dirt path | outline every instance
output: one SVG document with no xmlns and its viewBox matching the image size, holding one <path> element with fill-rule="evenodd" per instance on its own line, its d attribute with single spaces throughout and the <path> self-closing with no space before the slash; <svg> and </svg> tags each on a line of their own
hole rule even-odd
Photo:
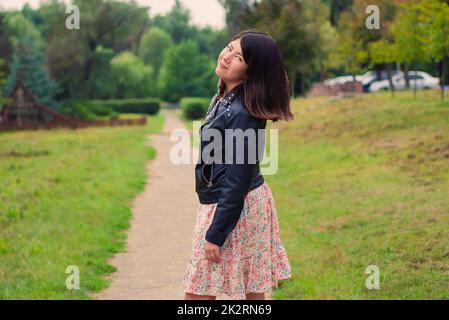
<svg viewBox="0 0 449 320">
<path fill-rule="evenodd" d="M 182 289 L 182 281 L 187 261 L 191 253 L 192 239 L 197 210 L 199 203 L 194 187 L 194 161 L 187 165 L 176 165 L 172 164 L 169 157 L 171 148 L 175 142 L 170 141 L 170 133 L 177 128 L 186 128 L 174 110 L 162 110 L 165 118 L 165 124 L 161 133 L 152 135 L 147 137 L 148 141 L 157 151 L 156 158 L 148 162 L 146 169 L 148 180 L 144 191 L 135 198 L 132 209 L 132 214 L 125 251 L 115 255 L 108 263 L 116 267 L 118 271 L 108 276 L 111 283 L 110 287 L 91 297 L 99 299 L 184 299 L 184 293 Z M 223 295 L 218 300 L 231 299 Z M 198 150 L 194 149 L 192 154 L 196 155 Z"/>
</svg>

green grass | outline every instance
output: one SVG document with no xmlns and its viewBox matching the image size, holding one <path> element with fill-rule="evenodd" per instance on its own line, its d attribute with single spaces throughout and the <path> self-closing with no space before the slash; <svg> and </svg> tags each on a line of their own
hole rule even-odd
<svg viewBox="0 0 449 320">
<path fill-rule="evenodd" d="M 146 180 L 144 166 L 147 161 L 155 156 L 155 150 L 146 144 L 145 135 L 159 131 L 163 124 L 163 116 L 149 116 L 147 126 L 123 126 L 80 129 L 76 130 L 66 129 L 11 132 L 0 132 L 0 299 L 88 299 L 90 291 L 97 291 L 108 286 L 105 276 L 115 269 L 106 263 L 114 254 L 124 249 L 125 232 L 129 225 L 131 203 L 136 193 L 142 191 Z M 66 277 L 66 266 L 77 265 L 80 273 L 80 290 L 68 290 L 65 285 Z"/>
<path fill-rule="evenodd" d="M 296 117 L 292 122 L 269 123 L 269 128 L 279 128 L 279 168 L 277 174 L 264 176 L 273 192 L 280 223 L 281 238 L 287 250 L 293 273 L 292 279 L 280 282 L 280 287 L 274 293 L 274 299 L 449 299 L 449 101 L 442 102 L 437 91 L 419 92 L 416 101 L 411 92 L 397 93 L 394 99 L 387 93 L 372 94 L 338 100 L 323 98 L 296 99 L 292 106 Z M 380 270 L 380 290 L 367 290 L 365 268 L 376 264 Z"/>
</svg>

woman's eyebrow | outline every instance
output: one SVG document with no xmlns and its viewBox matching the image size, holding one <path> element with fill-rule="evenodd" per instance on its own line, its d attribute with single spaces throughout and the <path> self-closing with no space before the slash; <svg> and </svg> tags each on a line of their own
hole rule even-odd
<svg viewBox="0 0 449 320">
<path fill-rule="evenodd" d="M 233 46 L 231 42 L 230 45 L 232 50 L 233 50 Z M 237 54 L 242 55 L 242 53 L 241 52 L 237 52 Z"/>
</svg>

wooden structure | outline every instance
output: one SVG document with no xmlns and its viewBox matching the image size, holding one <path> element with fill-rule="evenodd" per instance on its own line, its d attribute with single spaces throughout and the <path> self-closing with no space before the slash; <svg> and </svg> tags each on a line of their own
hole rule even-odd
<svg viewBox="0 0 449 320">
<path fill-rule="evenodd" d="M 58 126 L 64 126 L 75 127 L 76 123 L 76 119 L 70 117 L 62 114 L 53 109 L 38 103 L 33 95 L 29 91 L 24 84 L 21 76 L 18 74 L 16 83 L 10 95 L 10 104 L 4 106 L 0 113 L 1 120 L 0 123 L 0 128 L 27 128 L 41 125 L 53 127 Z"/>
<path fill-rule="evenodd" d="M 26 87 L 23 82 L 21 75 L 18 73 L 17 82 L 10 95 L 10 103 L 4 106 L 0 111 L 0 130 L 33 129 L 47 128 L 48 129 L 60 127 L 78 128 L 92 126 L 105 126 L 126 125 L 147 124 L 147 118 L 145 114 L 141 118 L 131 119 L 88 120 L 79 119 L 60 113 L 53 109 L 38 103 L 36 99 Z"/>
</svg>

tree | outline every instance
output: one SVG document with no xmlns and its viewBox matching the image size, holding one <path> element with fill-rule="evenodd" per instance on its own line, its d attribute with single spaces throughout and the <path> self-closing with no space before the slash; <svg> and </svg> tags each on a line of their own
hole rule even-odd
<svg viewBox="0 0 449 320">
<path fill-rule="evenodd" d="M 392 79 L 392 69 L 391 65 L 395 60 L 396 55 L 395 52 L 395 48 L 394 44 L 386 41 L 387 40 L 382 39 L 377 41 L 369 43 L 369 49 L 371 56 L 371 60 L 370 67 L 376 64 L 380 64 L 385 63 L 391 92 L 393 97 L 395 89 Z"/>
<path fill-rule="evenodd" d="M 189 39 L 184 41 L 168 50 L 158 76 L 157 87 L 161 97 L 167 101 L 172 102 L 178 102 L 182 97 L 189 96 L 206 97 L 211 95 L 216 89 L 216 79 L 214 71 L 214 63 L 205 55 L 200 54 L 196 44 L 193 40 Z"/>
<path fill-rule="evenodd" d="M 65 28 L 65 20 L 67 16 L 65 12 L 65 3 L 55 0 L 51 2 L 42 4 L 39 10 L 44 19 L 43 32 L 47 41 L 47 57 L 52 73 L 64 89 L 59 98 L 71 98 L 86 97 L 84 91 L 86 82 L 91 82 L 92 76 L 96 71 L 96 61 L 98 61 L 97 47 L 110 48 L 116 53 L 127 51 L 137 52 L 138 44 L 143 33 L 149 26 L 148 8 L 140 7 L 134 2 L 125 2 L 114 0 L 74 0 L 73 3 L 79 7 L 82 14 L 80 30 L 73 31 Z"/>
<path fill-rule="evenodd" d="M 340 13 L 346 10 L 352 6 L 353 4 L 353 0 L 324 0 L 323 2 L 330 6 L 330 11 L 330 15 L 329 15 L 332 26 L 334 26 L 338 25 L 338 21 L 340 16 Z"/>
<path fill-rule="evenodd" d="M 369 44 L 376 41 L 383 40 L 388 43 L 393 43 L 393 37 L 391 33 L 391 24 L 395 21 L 397 13 L 399 12 L 399 4 L 407 2 L 410 0 L 378 0 L 374 2 L 379 9 L 381 14 L 379 29 L 367 29 L 366 24 L 366 20 L 368 16 L 366 12 L 367 7 L 373 3 L 369 0 L 354 0 L 354 5 L 341 14 L 338 27 L 339 29 L 350 33 L 355 40 L 360 43 L 362 50 L 368 53 Z M 369 64 L 371 58 L 368 54 L 366 64 Z M 372 63 L 371 66 L 375 66 Z"/>
<path fill-rule="evenodd" d="M 331 52 L 336 36 L 335 31 L 329 23 L 329 8 L 320 1 L 308 0 L 301 1 L 291 0 L 219 0 L 225 9 L 227 25 L 232 35 L 243 29 L 256 29 L 267 32 L 274 38 L 280 48 L 289 77 L 292 98 L 295 94 L 297 78 L 299 75 L 300 92 L 304 93 L 311 78 L 315 76 L 316 71 L 321 71 L 328 60 L 328 56 Z"/>
<path fill-rule="evenodd" d="M 34 10 L 27 2 L 22 8 L 21 13 L 24 17 L 33 23 L 33 25 L 38 26 L 40 26 L 44 23 L 43 18 L 38 10 Z"/>
<path fill-rule="evenodd" d="M 168 33 L 175 44 L 178 44 L 185 39 L 192 38 L 193 34 L 193 30 L 190 24 L 190 14 L 189 10 L 184 7 L 179 0 L 175 0 L 175 3 L 170 11 L 164 16 L 158 15 L 154 18 L 153 25 L 163 30 Z"/>
<path fill-rule="evenodd" d="M 368 60 L 368 55 L 367 51 L 363 47 L 363 40 L 356 38 L 350 29 L 341 28 L 339 34 L 339 40 L 336 49 L 336 55 L 338 55 L 335 61 L 339 61 L 345 72 L 345 73 L 353 75 L 353 80 L 355 83 L 355 76 L 363 71 L 365 69 L 361 66 Z"/>
<path fill-rule="evenodd" d="M 0 68 L 0 72 L 6 72 L 8 69 L 8 64 L 11 59 L 12 51 L 12 45 L 10 40 L 11 36 L 11 35 L 8 29 L 6 19 L 6 13 L 4 13 L 0 12 L 0 59 L 3 59 L 3 64 Z"/>
<path fill-rule="evenodd" d="M 414 3 L 406 5 L 402 5 L 400 12 L 396 20 L 391 27 L 391 30 L 394 38 L 396 61 L 404 64 L 404 73 L 406 81 L 406 88 L 409 89 L 409 79 L 408 75 L 409 65 L 416 64 L 417 61 L 423 61 L 427 59 L 424 50 L 424 44 L 422 40 L 422 36 L 420 35 L 421 29 L 419 25 L 419 7 Z M 416 98 L 416 82 L 414 82 L 414 95 Z"/>
<path fill-rule="evenodd" d="M 228 29 L 224 28 L 220 30 L 215 30 L 209 27 L 200 28 L 196 26 L 193 26 L 193 38 L 197 44 L 200 53 L 205 54 L 211 58 L 211 59 L 216 60 L 224 46 L 226 45 L 230 38 L 229 39 Z"/>
<path fill-rule="evenodd" d="M 93 57 L 93 68 L 89 79 L 80 84 L 78 91 L 77 98 L 82 99 L 105 99 L 114 98 L 116 94 L 116 79 L 111 71 L 111 61 L 114 57 L 114 51 L 110 48 L 105 48 L 102 46 L 98 46 Z"/>
<path fill-rule="evenodd" d="M 115 98 L 128 98 L 147 97 L 154 96 L 155 91 L 154 71 L 152 65 L 146 65 L 136 56 L 131 52 L 122 52 L 111 60 L 111 75 L 114 80 L 115 86 Z"/>
<path fill-rule="evenodd" d="M 312 65 L 315 57 L 319 54 L 320 32 L 323 30 L 319 24 L 312 23 L 313 19 L 318 18 L 316 11 L 311 8 L 313 1 L 305 1 L 299 2 L 295 0 L 264 0 L 259 3 L 256 3 L 252 19 L 257 27 L 262 30 L 269 32 L 277 42 L 283 57 L 285 66 L 289 75 L 292 96 L 294 99 L 296 78 L 299 73 L 301 81 L 300 83 L 301 93 L 305 93 L 305 81 L 307 73 L 313 69 Z"/>
<path fill-rule="evenodd" d="M 3 71 L 2 72 L 2 68 L 4 64 L 4 60 L 2 59 L 0 59 L 0 111 L 3 105 L 6 101 L 2 94 L 2 86 L 4 85 L 5 81 L 5 75 Z"/>
<path fill-rule="evenodd" d="M 333 61 L 330 60 L 334 58 L 335 49 L 339 43 L 337 30 L 332 26 L 329 20 L 330 10 L 328 7 L 319 1 L 306 0 L 304 15 L 307 22 L 307 29 L 314 40 L 314 48 L 312 58 L 309 63 L 305 64 L 303 69 L 305 73 L 309 74 L 308 78 L 312 78 L 314 74 L 318 73 L 321 81 L 324 80 L 324 72 L 329 66 L 333 66 Z"/>
<path fill-rule="evenodd" d="M 247 29 L 249 27 L 254 26 L 255 22 L 253 19 L 254 15 L 253 14 L 255 6 L 257 0 L 218 0 L 225 10 L 225 15 L 226 23 L 228 30 L 228 36 L 231 37 L 239 32 L 243 29 Z"/>
<path fill-rule="evenodd" d="M 170 35 L 161 29 L 157 27 L 152 27 L 143 35 L 139 46 L 138 53 L 141 60 L 146 64 L 150 64 L 154 67 L 156 74 L 158 73 L 163 61 L 164 54 L 166 50 L 173 46 L 173 42 L 170 37 Z"/>
<path fill-rule="evenodd" d="M 16 83 L 18 72 L 22 72 L 24 83 L 28 89 L 35 97 L 39 103 L 57 109 L 59 106 L 53 98 L 58 90 L 56 82 L 51 78 L 46 67 L 42 52 L 31 37 L 25 37 L 19 41 L 14 49 L 12 62 L 10 66 L 10 70 L 5 87 L 5 95 L 9 95 L 14 87 Z"/>
<path fill-rule="evenodd" d="M 444 100 L 444 88 L 445 60 L 449 55 L 449 4 L 439 0 L 427 0 L 420 2 L 419 6 L 420 12 L 419 19 L 421 23 L 422 33 L 421 39 L 424 44 L 424 48 L 426 52 L 431 58 L 440 63 L 440 73 L 441 95 L 441 99 Z"/>
<path fill-rule="evenodd" d="M 36 46 L 42 48 L 44 43 L 44 41 L 39 31 L 35 27 L 31 21 L 26 18 L 20 13 L 14 12 L 7 14 L 5 18 L 7 26 L 9 30 L 10 39 L 12 46 L 17 46 L 21 39 L 27 37 L 31 38 Z"/>
</svg>

